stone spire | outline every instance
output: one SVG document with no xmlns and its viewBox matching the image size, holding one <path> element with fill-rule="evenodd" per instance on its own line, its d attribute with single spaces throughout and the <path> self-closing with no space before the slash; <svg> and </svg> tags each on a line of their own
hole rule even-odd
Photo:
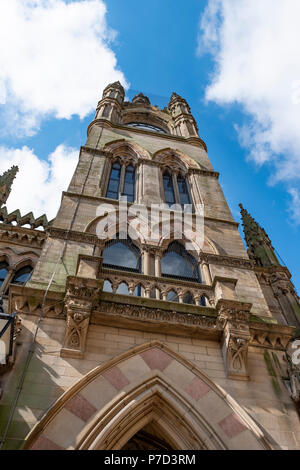
<svg viewBox="0 0 300 470">
<path fill-rule="evenodd" d="M 0 207 L 4 204 L 5 204 L 10 194 L 13 181 L 16 176 L 16 175 L 19 170 L 18 166 L 12 166 L 12 167 L 1 175 L 0 176 Z"/>
<path fill-rule="evenodd" d="M 269 238 L 265 231 L 255 220 L 241 204 L 238 205 L 241 209 L 242 223 L 244 232 L 245 240 L 248 247 L 248 253 L 251 259 L 254 259 L 258 265 L 263 266 L 281 266 L 275 254 L 275 251 Z"/>
</svg>

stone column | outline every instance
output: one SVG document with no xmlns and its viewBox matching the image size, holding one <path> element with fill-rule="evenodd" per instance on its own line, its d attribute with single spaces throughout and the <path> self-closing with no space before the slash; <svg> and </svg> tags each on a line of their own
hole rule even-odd
<svg viewBox="0 0 300 470">
<path fill-rule="evenodd" d="M 150 273 L 150 253 L 148 249 L 145 249 L 144 252 L 144 273 L 145 275 L 149 275 Z"/>
<path fill-rule="evenodd" d="M 161 277 L 161 259 L 162 255 L 161 251 L 157 250 L 156 250 L 154 255 L 155 257 L 155 276 L 157 277 Z"/>
<path fill-rule="evenodd" d="M 155 260 L 155 276 L 157 277 L 161 277 L 161 262 L 162 252 L 159 250 L 155 250 L 154 254 Z M 161 296 L 160 291 L 157 287 L 156 289 L 156 299 L 160 300 Z"/>
<path fill-rule="evenodd" d="M 202 263 L 201 268 L 201 273 L 202 273 L 204 278 L 205 284 L 210 285 L 212 284 L 212 280 L 209 268 L 209 265 L 206 263 Z"/>
</svg>

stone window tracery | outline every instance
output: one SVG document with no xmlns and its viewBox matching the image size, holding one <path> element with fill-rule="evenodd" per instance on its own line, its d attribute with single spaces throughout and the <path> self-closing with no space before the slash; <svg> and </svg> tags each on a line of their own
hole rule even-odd
<svg viewBox="0 0 300 470">
<path fill-rule="evenodd" d="M 105 197 L 118 200 L 120 196 L 126 196 L 128 202 L 134 202 L 135 198 L 135 167 L 131 163 L 127 164 L 124 162 L 122 162 L 118 159 L 113 163 L 111 167 L 109 180 Z"/>
<path fill-rule="evenodd" d="M 198 264 L 195 258 L 189 253 L 185 249 L 181 244 L 175 241 L 170 244 L 168 248 L 164 253 L 161 260 L 161 271 L 163 277 L 171 277 L 179 279 L 192 280 L 197 282 L 201 282 L 201 278 Z"/>
<path fill-rule="evenodd" d="M 30 280 L 33 269 L 31 266 L 25 266 L 17 271 L 14 276 L 11 282 L 11 283 L 21 285 L 23 285 Z"/>
<path fill-rule="evenodd" d="M 185 176 L 180 173 L 181 172 L 175 171 L 172 172 L 167 169 L 163 172 L 162 179 L 163 179 L 164 201 L 168 206 L 171 206 L 178 203 L 183 209 L 185 204 L 191 204 L 191 200 L 189 188 L 188 183 Z"/>
<path fill-rule="evenodd" d="M 127 126 L 141 129 L 148 130 L 164 134 L 166 134 L 166 132 L 162 129 L 159 127 L 149 124 L 137 122 L 130 122 L 132 123 L 128 123 Z"/>
<path fill-rule="evenodd" d="M 107 242 L 105 247 L 102 253 L 103 262 L 103 266 L 109 268 L 130 271 L 140 273 L 141 271 L 141 258 L 139 249 L 134 245 L 129 237 L 126 239 L 120 239 L 119 236 L 115 239 L 111 240 Z"/>
</svg>

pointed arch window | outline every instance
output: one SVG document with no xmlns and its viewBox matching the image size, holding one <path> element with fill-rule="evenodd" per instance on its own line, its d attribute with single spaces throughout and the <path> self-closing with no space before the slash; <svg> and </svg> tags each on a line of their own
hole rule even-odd
<svg viewBox="0 0 300 470">
<path fill-rule="evenodd" d="M 180 202 L 182 206 L 182 207 L 186 204 L 191 204 L 190 197 L 186 180 L 180 173 L 177 178 L 178 192 L 179 192 Z"/>
<path fill-rule="evenodd" d="M 0 265 L 0 287 L 2 286 L 5 280 L 8 273 L 9 266 L 8 265 L 6 262 L 1 262 Z"/>
<path fill-rule="evenodd" d="M 102 253 L 103 263 L 103 267 L 114 269 L 123 270 L 140 273 L 141 271 L 141 257 L 139 249 L 135 246 L 129 237 L 126 239 L 122 239 L 118 238 L 108 241 Z"/>
<path fill-rule="evenodd" d="M 192 281 L 195 282 L 201 282 L 201 278 L 198 264 L 195 258 L 189 253 L 185 249 L 181 244 L 175 241 L 170 244 L 168 248 L 165 252 L 162 258 L 161 263 L 161 269 L 163 277 L 168 277 Z"/>
<path fill-rule="evenodd" d="M 13 278 L 11 282 L 14 284 L 23 285 L 30 280 L 33 269 L 31 266 L 25 266 L 17 271 Z"/>
<path fill-rule="evenodd" d="M 165 203 L 171 206 L 174 204 L 179 204 L 183 209 L 185 204 L 191 204 L 191 199 L 189 190 L 188 183 L 185 176 L 180 173 L 178 175 L 174 174 L 168 170 L 165 170 L 163 174 L 163 181 L 164 197 Z"/>
<path fill-rule="evenodd" d="M 118 199 L 119 197 L 120 180 L 121 172 L 121 166 L 119 162 L 117 161 L 118 162 L 114 162 L 111 169 L 109 181 L 107 190 L 106 197 L 113 199 Z"/>
<path fill-rule="evenodd" d="M 118 200 L 120 195 L 127 197 L 127 202 L 134 202 L 135 198 L 135 180 L 136 176 L 135 171 L 135 167 L 131 164 L 127 165 L 121 164 L 119 159 L 112 164 L 108 185 L 106 195 L 107 198 L 115 199 Z"/>
<path fill-rule="evenodd" d="M 135 190 L 135 169 L 132 165 L 128 165 L 126 168 L 125 173 L 124 186 L 122 195 L 127 196 L 127 201 L 130 202 L 134 202 Z"/>
<path fill-rule="evenodd" d="M 165 202 L 170 206 L 176 203 L 175 195 L 174 191 L 173 180 L 172 175 L 166 170 L 163 175 L 163 180 L 164 192 Z"/>
</svg>

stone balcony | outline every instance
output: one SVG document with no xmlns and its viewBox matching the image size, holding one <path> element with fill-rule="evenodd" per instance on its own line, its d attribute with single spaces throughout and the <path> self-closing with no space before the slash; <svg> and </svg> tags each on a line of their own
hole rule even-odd
<svg viewBox="0 0 300 470">
<path fill-rule="evenodd" d="M 175 302 L 206 307 L 215 307 L 214 290 L 211 286 L 188 280 L 163 277 L 158 277 L 127 271 L 119 270 L 115 268 L 107 267 L 103 266 L 100 271 L 98 278 L 104 280 L 104 292 L 110 292 L 114 294 L 123 294 L 138 297 L 144 297 L 159 300 Z"/>
</svg>

